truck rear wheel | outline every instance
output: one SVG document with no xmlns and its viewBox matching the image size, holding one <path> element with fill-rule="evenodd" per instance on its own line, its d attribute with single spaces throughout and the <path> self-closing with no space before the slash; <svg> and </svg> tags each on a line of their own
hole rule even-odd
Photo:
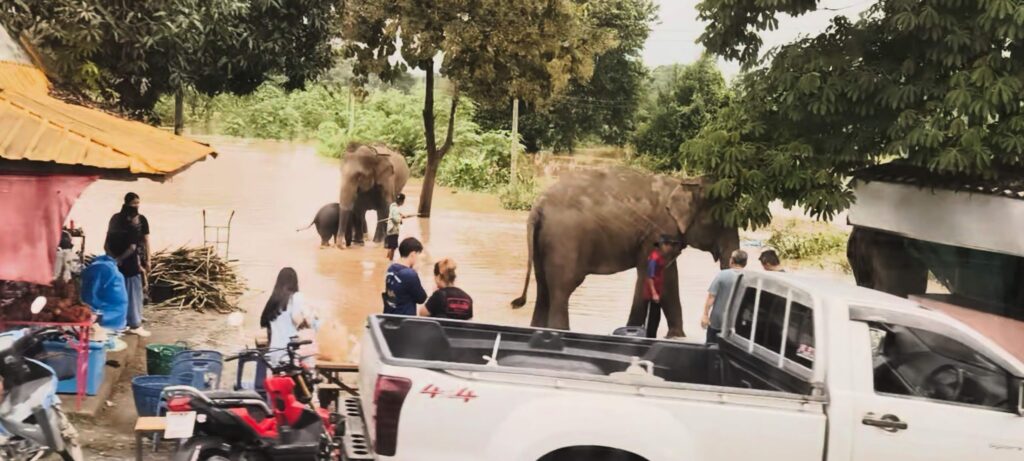
<svg viewBox="0 0 1024 461">
<path fill-rule="evenodd" d="M 542 457 L 537 461 L 648 461 L 644 458 L 631 452 L 609 447 L 597 446 L 577 446 L 573 447 L 568 447 L 556 450 Z"/>
</svg>

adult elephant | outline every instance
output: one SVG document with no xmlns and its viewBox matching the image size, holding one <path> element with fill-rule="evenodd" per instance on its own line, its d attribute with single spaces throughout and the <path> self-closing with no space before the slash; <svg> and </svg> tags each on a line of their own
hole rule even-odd
<svg viewBox="0 0 1024 461">
<path fill-rule="evenodd" d="M 629 319 L 629 325 L 640 325 L 645 321 L 646 307 L 642 297 L 647 258 L 656 240 L 662 235 L 671 235 L 690 245 L 710 253 L 725 269 L 730 254 L 739 247 L 738 230 L 720 225 L 711 216 L 709 202 L 705 197 L 706 184 L 699 180 L 682 180 L 668 176 L 647 174 L 624 168 L 578 173 L 562 179 L 548 189 L 535 203 L 528 220 L 527 233 L 530 261 L 522 296 L 512 302 L 514 308 L 525 304 L 531 269 L 536 272 L 537 292 L 532 326 L 569 329 L 568 303 L 571 293 L 591 274 L 611 274 L 632 268 L 637 271 L 637 277 Z M 664 271 L 664 284 L 661 300 L 667 319 L 669 337 L 684 337 L 677 264 L 669 264 Z"/>
<path fill-rule="evenodd" d="M 867 228 L 855 227 L 851 233 L 848 243 L 847 256 L 857 284 L 869 288 L 904 297 L 913 294 L 926 293 L 928 281 L 928 267 L 910 250 L 908 238 L 892 233 Z"/>
<path fill-rule="evenodd" d="M 388 208 L 402 190 L 409 178 L 410 171 L 405 159 L 401 154 L 383 145 L 370 145 L 351 143 L 342 158 L 341 171 L 341 183 L 339 203 L 339 218 L 336 233 L 336 243 L 341 248 L 346 231 L 351 228 L 354 220 L 357 227 L 361 227 L 360 222 L 365 219 L 365 210 L 375 209 L 379 218 L 387 216 Z M 377 221 L 374 242 L 383 241 L 386 231 L 386 223 Z M 356 242 L 363 240 L 360 235 Z"/>
</svg>

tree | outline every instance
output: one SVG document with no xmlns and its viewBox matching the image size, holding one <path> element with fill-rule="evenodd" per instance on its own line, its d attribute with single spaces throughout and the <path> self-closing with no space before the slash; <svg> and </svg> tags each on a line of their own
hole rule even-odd
<svg viewBox="0 0 1024 461">
<path fill-rule="evenodd" d="M 604 29 L 615 36 L 616 44 L 596 57 L 593 75 L 589 80 L 574 79 L 565 93 L 542 105 L 528 104 L 520 109 L 520 132 L 528 151 L 535 152 L 543 148 L 551 148 L 557 151 L 572 151 L 579 140 L 592 135 L 608 144 L 623 146 L 635 128 L 637 110 L 640 103 L 647 72 L 639 56 L 650 32 L 650 25 L 657 17 L 657 7 L 649 0 L 606 0 L 592 2 L 587 5 L 587 13 L 595 26 Z M 477 121 L 487 128 L 510 130 L 509 108 L 507 104 L 484 101 L 477 113 Z"/>
<path fill-rule="evenodd" d="M 333 65 L 333 54 L 329 41 L 334 34 L 331 18 L 336 11 L 332 2 L 313 0 L 252 1 L 232 0 L 171 0 L 156 2 L 135 2 L 119 0 L 93 0 L 88 2 L 68 0 L 0 0 L 0 9 L 7 27 L 16 35 L 25 34 L 40 50 L 65 86 L 116 103 L 125 111 L 150 113 L 161 95 L 177 92 L 188 86 L 210 96 L 224 92 L 247 95 L 271 76 L 282 75 L 288 88 L 298 88 Z"/>
<path fill-rule="evenodd" d="M 372 75 L 389 82 L 409 66 L 426 72 L 423 120 L 427 157 L 424 181 L 418 210 L 421 215 L 429 216 L 438 166 L 454 142 L 454 121 L 460 93 L 477 100 L 510 101 L 514 96 L 529 101 L 539 101 L 561 92 L 574 76 L 586 80 L 593 72 L 593 57 L 612 44 L 611 38 L 593 25 L 584 11 L 585 6 L 570 0 L 481 0 L 469 3 L 464 0 L 351 0 L 346 3 L 342 16 L 343 49 L 346 56 L 355 59 L 353 70 L 359 82 Z M 449 79 L 453 86 L 445 140 L 438 146 L 434 108 L 435 72 Z"/>
<path fill-rule="evenodd" d="M 662 162 L 669 171 L 682 168 L 678 153 L 681 143 L 692 138 L 715 117 L 728 100 L 729 94 L 723 77 L 711 56 L 704 56 L 698 62 L 688 65 L 663 66 L 655 70 L 658 80 L 651 80 L 652 97 L 644 104 L 643 122 L 634 136 L 633 143 L 638 153 L 654 157 Z"/>
<path fill-rule="evenodd" d="M 769 222 L 768 201 L 780 198 L 787 206 L 801 204 L 818 217 L 831 218 L 853 200 L 844 178 L 861 167 L 897 160 L 938 173 L 992 178 L 1002 169 L 1024 164 L 1024 116 L 1020 102 L 1024 88 L 1024 0 L 880 0 L 855 21 L 838 16 L 825 32 L 778 48 L 767 56 L 768 65 L 751 71 L 743 78 L 741 99 L 681 150 L 684 158 L 717 179 L 712 191 L 721 200 L 715 215 L 731 224 L 757 226 Z M 815 0 L 754 1 L 706 0 L 699 4 L 700 17 L 710 24 L 700 40 L 711 51 L 754 68 L 761 52 L 758 32 L 777 26 L 776 14 L 799 15 L 818 8 Z"/>
</svg>

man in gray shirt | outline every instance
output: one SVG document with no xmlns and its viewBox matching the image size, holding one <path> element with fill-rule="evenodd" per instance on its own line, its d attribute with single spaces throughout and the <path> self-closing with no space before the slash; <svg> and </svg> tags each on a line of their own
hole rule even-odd
<svg viewBox="0 0 1024 461">
<path fill-rule="evenodd" d="M 746 265 L 748 257 L 746 252 L 742 250 L 735 250 L 730 257 L 730 268 L 721 271 L 710 285 L 702 319 L 701 326 L 707 330 L 706 343 L 711 344 L 717 343 L 719 334 L 723 327 L 723 315 L 730 295 L 742 270 Z"/>
</svg>

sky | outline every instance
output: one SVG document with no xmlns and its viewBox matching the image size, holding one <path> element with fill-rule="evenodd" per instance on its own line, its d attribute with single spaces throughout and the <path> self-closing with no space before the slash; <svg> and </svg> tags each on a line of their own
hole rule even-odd
<svg viewBox="0 0 1024 461">
<path fill-rule="evenodd" d="M 659 7 L 659 20 L 652 27 L 652 31 L 645 45 L 643 56 L 645 64 L 650 67 L 678 63 L 689 63 L 698 59 L 704 48 L 696 42 L 706 25 L 698 20 L 696 6 L 701 0 L 654 0 Z M 796 18 L 785 15 L 779 15 L 779 29 L 762 33 L 764 44 L 762 51 L 786 43 L 805 35 L 817 34 L 824 31 L 833 16 L 844 15 L 854 18 L 873 3 L 873 0 L 822 0 L 820 10 Z M 735 76 L 740 69 L 737 63 L 720 60 L 719 65 L 727 79 Z"/>
</svg>

